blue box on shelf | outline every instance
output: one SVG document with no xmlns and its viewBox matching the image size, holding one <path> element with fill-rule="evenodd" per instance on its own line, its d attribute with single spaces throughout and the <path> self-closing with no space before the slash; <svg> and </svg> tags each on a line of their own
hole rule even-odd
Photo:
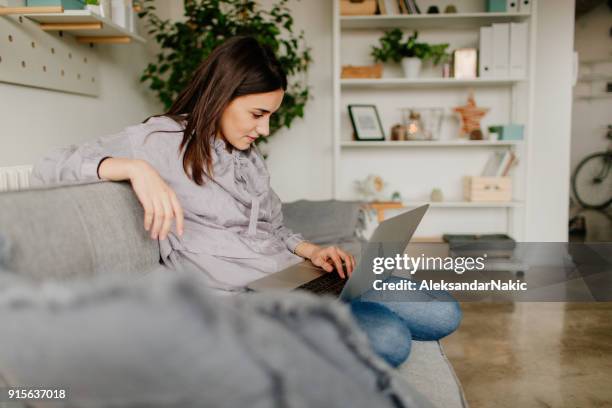
<svg viewBox="0 0 612 408">
<path fill-rule="evenodd" d="M 502 126 L 502 129 L 500 137 L 501 140 L 523 140 L 523 135 L 524 125 L 511 124 Z"/>
<path fill-rule="evenodd" d="M 85 0 L 27 0 L 27 6 L 30 7 L 56 6 L 61 6 L 65 9 L 74 10 L 80 10 L 85 8 Z"/>
<path fill-rule="evenodd" d="M 505 12 L 507 11 L 506 6 L 506 0 L 487 0 L 486 5 L 486 11 L 489 12 Z"/>
</svg>

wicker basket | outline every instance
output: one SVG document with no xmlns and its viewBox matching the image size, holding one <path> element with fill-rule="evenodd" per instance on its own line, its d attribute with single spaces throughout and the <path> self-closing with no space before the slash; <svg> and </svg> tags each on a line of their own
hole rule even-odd
<svg viewBox="0 0 612 408">
<path fill-rule="evenodd" d="M 375 15 L 377 8 L 377 0 L 340 0 L 340 11 L 341 15 Z"/>
<path fill-rule="evenodd" d="M 382 74 L 383 64 L 376 64 L 369 66 L 356 66 L 348 65 L 342 67 L 341 78 L 381 78 Z"/>
</svg>

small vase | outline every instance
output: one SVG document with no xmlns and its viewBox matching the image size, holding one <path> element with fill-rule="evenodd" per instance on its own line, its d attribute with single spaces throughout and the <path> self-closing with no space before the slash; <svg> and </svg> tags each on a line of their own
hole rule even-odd
<svg viewBox="0 0 612 408">
<path fill-rule="evenodd" d="M 103 16 L 101 9 L 99 5 L 95 5 L 87 4 L 89 5 L 84 6 L 93 13 L 97 15 Z"/>
<path fill-rule="evenodd" d="M 419 77 L 420 72 L 422 63 L 421 59 L 414 57 L 409 58 L 402 58 L 401 62 L 405 77 L 408 78 L 415 78 Z"/>
</svg>

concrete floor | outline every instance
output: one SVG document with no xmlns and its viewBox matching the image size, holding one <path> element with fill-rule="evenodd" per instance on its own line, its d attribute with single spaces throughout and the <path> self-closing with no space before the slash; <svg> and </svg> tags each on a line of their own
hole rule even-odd
<svg viewBox="0 0 612 408">
<path fill-rule="evenodd" d="M 527 303 L 499 303 L 463 302 L 464 319 L 458 331 L 442 341 L 446 352 L 464 388 L 470 408 L 495 407 L 582 407 L 587 408 L 612 407 L 612 303 L 558 303 L 549 302 Z"/>
</svg>

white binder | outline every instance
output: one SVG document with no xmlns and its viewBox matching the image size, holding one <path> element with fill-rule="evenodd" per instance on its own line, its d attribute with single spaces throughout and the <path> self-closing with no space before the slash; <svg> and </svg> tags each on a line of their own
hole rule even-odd
<svg viewBox="0 0 612 408">
<path fill-rule="evenodd" d="M 518 10 L 519 12 L 526 13 L 530 13 L 532 8 L 532 2 L 535 0 L 517 0 L 519 5 Z"/>
<path fill-rule="evenodd" d="M 510 24 L 508 23 L 492 23 L 493 37 L 493 76 L 497 78 L 508 78 L 510 73 L 509 66 Z"/>
<path fill-rule="evenodd" d="M 510 13 L 514 13 L 518 12 L 519 7 L 518 3 L 523 0 L 506 0 L 506 12 Z"/>
<path fill-rule="evenodd" d="M 479 76 L 485 78 L 490 78 L 494 76 L 493 69 L 493 28 L 485 26 L 486 27 L 480 27 L 479 57 Z"/>
<path fill-rule="evenodd" d="M 515 78 L 524 78 L 527 76 L 528 42 L 528 27 L 526 22 L 520 23 L 510 23 L 510 54 L 509 58 L 510 72 L 510 77 Z"/>
</svg>

